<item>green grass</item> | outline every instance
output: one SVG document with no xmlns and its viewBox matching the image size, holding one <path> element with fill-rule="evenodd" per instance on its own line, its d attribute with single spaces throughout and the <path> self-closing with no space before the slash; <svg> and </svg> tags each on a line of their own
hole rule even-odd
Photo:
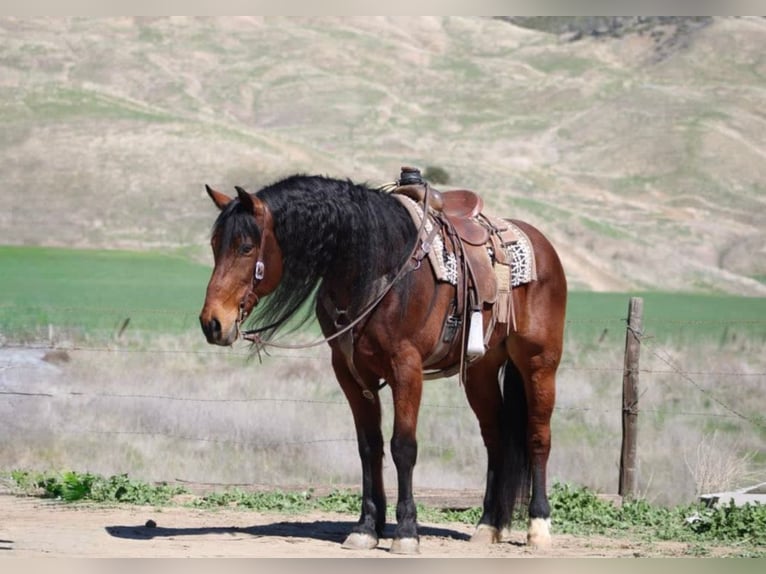
<svg viewBox="0 0 766 574">
<path fill-rule="evenodd" d="M 33 247 L 0 247 L 0 332 L 7 336 L 24 337 L 47 330 L 49 325 L 78 332 L 84 336 L 115 332 L 126 318 L 130 318 L 129 329 L 155 333 L 172 333 L 197 328 L 196 319 L 210 274 L 210 267 L 182 258 L 154 253 Z M 658 292 L 629 294 L 620 293 L 570 292 L 566 326 L 571 336 L 586 340 L 603 336 L 619 341 L 624 340 L 625 322 L 629 298 L 633 295 L 644 297 L 644 333 L 655 340 L 682 339 L 689 341 L 709 339 L 726 343 L 745 337 L 758 341 L 766 341 L 766 298 L 754 298 Z"/>
<path fill-rule="evenodd" d="M 170 486 L 164 483 L 154 485 L 130 479 L 124 474 L 105 477 L 87 472 L 81 473 L 70 471 L 41 473 L 22 470 L 12 470 L 9 477 L 23 493 L 61 500 L 66 502 L 87 501 L 106 503 L 122 503 L 146 505 L 161 505 L 171 503 L 173 497 L 188 492 L 181 486 Z"/>
<path fill-rule="evenodd" d="M 717 322 L 766 323 L 766 298 L 759 298 L 659 292 L 618 293 L 573 292 L 569 294 L 568 320 L 593 319 L 624 319 L 627 315 L 629 298 L 634 296 L 644 298 L 644 322 L 645 326 L 691 321 L 704 323 Z"/>
<path fill-rule="evenodd" d="M 630 238 L 630 234 L 606 222 L 595 219 L 585 216 L 580 216 L 579 219 L 586 227 L 596 232 L 601 236 L 605 238 L 618 239 L 626 239 Z"/>
<path fill-rule="evenodd" d="M 65 329 L 76 329 L 87 335 L 103 330 L 113 331 L 128 317 L 131 329 L 154 332 L 176 332 L 196 326 L 196 317 L 202 304 L 210 271 L 207 267 L 181 258 L 153 253 L 30 247 L 0 247 L 0 333 L 27 336 L 50 325 Z"/>
<path fill-rule="evenodd" d="M 594 64 L 592 60 L 579 57 L 565 57 L 558 55 L 546 55 L 538 55 L 528 58 L 528 63 L 536 69 L 548 74 L 559 72 L 563 72 L 575 76 L 583 74 L 593 68 Z"/>
<path fill-rule="evenodd" d="M 653 505 L 644 499 L 626 500 L 619 507 L 600 499 L 589 489 L 556 483 L 550 495 L 552 511 L 558 531 L 579 535 L 601 534 L 611 536 L 620 531 L 649 540 L 672 540 L 688 542 L 737 543 L 751 544 L 763 554 L 763 546 L 766 542 L 766 506 L 756 503 L 737 506 L 732 503 L 711 508 L 699 503 L 668 507 Z"/>
<path fill-rule="evenodd" d="M 178 118 L 152 110 L 145 106 L 89 90 L 65 88 L 48 88 L 29 93 L 24 99 L 24 107 L 31 112 L 37 121 L 61 121 L 65 119 L 80 118 L 92 119 L 96 118 L 127 119 L 156 122 L 176 121 Z"/>
<path fill-rule="evenodd" d="M 568 330 L 575 338 L 596 337 L 606 329 L 610 338 L 615 337 L 624 340 L 629 299 L 634 296 L 644 298 L 643 332 L 655 342 L 693 342 L 705 340 L 726 344 L 747 338 L 751 341 L 766 341 L 766 298 L 659 292 L 620 293 L 570 292 L 567 312 Z"/>
</svg>

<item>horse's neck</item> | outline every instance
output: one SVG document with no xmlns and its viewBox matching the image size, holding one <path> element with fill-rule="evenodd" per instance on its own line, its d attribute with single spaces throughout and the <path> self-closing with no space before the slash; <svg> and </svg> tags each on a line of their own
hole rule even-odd
<svg viewBox="0 0 766 574">
<path fill-rule="evenodd" d="M 380 289 L 380 285 L 399 270 L 392 268 L 391 258 L 381 257 L 379 246 L 384 245 L 389 254 L 401 247 L 403 253 L 407 247 L 406 240 L 396 228 L 384 229 L 380 237 L 373 237 L 376 219 L 366 224 L 358 212 L 359 206 L 354 203 L 359 200 L 350 194 L 346 197 L 341 190 L 339 199 L 328 205 L 317 200 L 317 205 L 312 207 L 309 213 L 321 212 L 329 207 L 335 210 L 331 217 L 326 217 L 321 220 L 308 218 L 292 223 L 301 227 L 304 242 L 311 236 L 317 241 L 325 241 L 327 237 L 335 237 L 334 243 L 327 242 L 323 252 L 332 262 L 321 271 L 319 296 L 331 299 L 337 308 L 357 312 L 373 299 Z M 373 218 L 380 216 L 380 211 L 388 208 L 385 199 L 370 197 L 370 203 L 362 208 Z M 377 248 L 374 243 L 366 254 L 349 250 L 349 242 L 353 239 L 366 239 L 377 242 Z M 285 224 L 295 213 L 287 206 L 274 216 Z M 294 251 L 293 254 L 297 259 L 305 255 Z M 364 300 L 360 300 L 360 295 L 364 295 Z M 293 246 L 294 250 L 301 247 Z"/>
</svg>

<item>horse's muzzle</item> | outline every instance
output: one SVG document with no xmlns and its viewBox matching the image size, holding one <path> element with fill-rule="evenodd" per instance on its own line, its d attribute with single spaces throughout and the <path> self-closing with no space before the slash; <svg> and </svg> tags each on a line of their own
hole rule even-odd
<svg viewBox="0 0 766 574">
<path fill-rule="evenodd" d="M 231 345 L 237 338 L 238 333 L 237 331 L 236 324 L 226 332 L 224 332 L 220 321 L 214 316 L 206 320 L 201 314 L 200 316 L 200 322 L 202 330 L 206 337 L 208 343 L 225 346 Z"/>
</svg>

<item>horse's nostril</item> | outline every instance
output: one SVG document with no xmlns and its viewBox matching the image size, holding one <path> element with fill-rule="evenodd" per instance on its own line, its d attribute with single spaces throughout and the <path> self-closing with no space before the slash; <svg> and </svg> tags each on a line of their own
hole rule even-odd
<svg viewBox="0 0 766 574">
<path fill-rule="evenodd" d="M 204 321 L 200 316 L 200 321 L 202 329 L 204 333 L 208 339 L 219 338 L 221 334 L 222 330 L 221 323 L 217 318 L 213 317 L 208 322 Z"/>
</svg>

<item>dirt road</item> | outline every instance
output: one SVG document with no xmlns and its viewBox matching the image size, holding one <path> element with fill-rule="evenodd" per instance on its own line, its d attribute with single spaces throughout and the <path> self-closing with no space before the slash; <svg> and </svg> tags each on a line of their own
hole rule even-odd
<svg viewBox="0 0 766 574">
<path fill-rule="evenodd" d="M 273 558 L 289 557 L 380 558 L 395 557 L 389 553 L 391 538 L 384 538 L 377 549 L 370 551 L 349 551 L 341 548 L 341 543 L 354 521 L 349 515 L 326 513 L 290 515 L 230 509 L 216 510 L 201 510 L 184 507 L 163 507 L 75 505 L 34 498 L 0 494 L 0 557 L 63 557 L 78 558 L 101 557 L 240 557 Z M 580 537 L 554 534 L 554 548 L 544 551 L 533 550 L 524 544 L 524 533 L 515 530 L 507 540 L 490 547 L 473 546 L 468 540 L 473 527 L 457 523 L 423 524 L 421 528 L 421 557 L 582 557 L 688 556 L 690 545 L 675 542 L 651 543 L 595 537 Z M 711 548 L 708 556 L 729 554 L 733 549 Z M 146 526 L 150 519 L 156 523 L 155 527 Z M 393 528 L 390 524 L 386 533 L 389 537 Z"/>
</svg>

